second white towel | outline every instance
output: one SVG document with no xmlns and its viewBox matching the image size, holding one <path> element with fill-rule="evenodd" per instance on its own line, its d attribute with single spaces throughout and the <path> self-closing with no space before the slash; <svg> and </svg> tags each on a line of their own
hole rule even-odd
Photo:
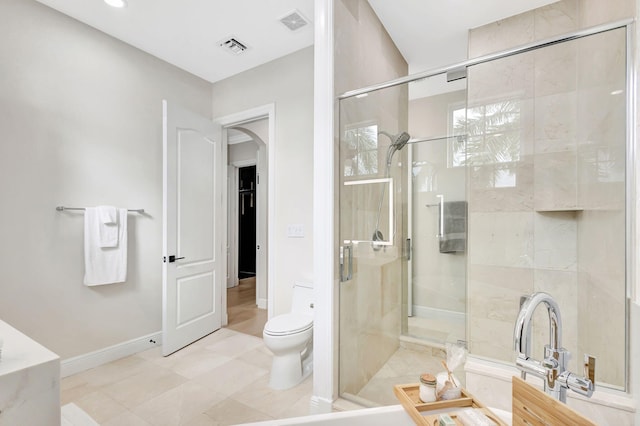
<svg viewBox="0 0 640 426">
<path fill-rule="evenodd" d="M 127 208 L 122 208 L 118 209 L 117 228 L 117 244 L 113 247 L 102 247 L 100 240 L 100 226 L 104 225 L 100 218 L 100 213 L 97 207 L 85 209 L 84 244 L 85 269 L 84 284 L 90 286 L 108 284 L 126 281 L 127 269 L 127 246 L 128 242 L 127 233 Z"/>
<path fill-rule="evenodd" d="M 118 211 L 116 207 L 110 206 L 97 206 L 99 237 L 99 247 L 117 247 L 119 235 L 118 216 Z"/>
</svg>

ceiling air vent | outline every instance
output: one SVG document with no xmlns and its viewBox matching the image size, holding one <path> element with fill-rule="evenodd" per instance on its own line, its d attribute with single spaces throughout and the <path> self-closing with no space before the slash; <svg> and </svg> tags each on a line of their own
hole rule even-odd
<svg viewBox="0 0 640 426">
<path fill-rule="evenodd" d="M 299 11 L 295 10 L 280 18 L 280 22 L 292 31 L 296 31 L 301 28 L 305 26 L 309 23 L 307 19 L 303 17 Z"/>
<path fill-rule="evenodd" d="M 220 47 L 224 48 L 224 49 L 233 54 L 238 55 L 242 53 L 248 49 L 248 46 L 234 38 L 235 37 L 230 37 L 220 42 L 219 43 Z"/>
</svg>

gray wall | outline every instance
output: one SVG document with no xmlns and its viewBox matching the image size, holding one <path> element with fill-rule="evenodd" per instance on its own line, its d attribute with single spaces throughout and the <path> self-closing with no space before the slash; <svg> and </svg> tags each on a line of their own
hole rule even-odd
<svg viewBox="0 0 640 426">
<path fill-rule="evenodd" d="M 291 302 L 292 288 L 295 281 L 313 282 L 312 242 L 313 186 L 313 128 L 313 48 L 309 47 L 213 84 L 213 117 L 221 117 L 269 104 L 275 104 L 275 141 L 269 141 L 269 149 L 275 149 L 275 181 L 271 185 L 275 199 L 275 215 L 268 220 L 275 221 L 275 235 L 269 235 L 275 251 L 268 253 L 275 277 L 273 298 L 275 311 L 269 313 L 277 315 L 289 311 Z M 287 224 L 304 224 L 305 238 L 286 238 Z"/>
<path fill-rule="evenodd" d="M 161 330 L 162 102 L 163 98 L 206 116 L 211 117 L 211 84 L 204 81 L 31 0 L 0 0 L 0 128 L 3 134 L 0 149 L 0 195 L 3 204 L 0 223 L 2 279 L 0 286 L 0 317 L 66 359 Z M 83 284 L 83 217 L 81 213 L 55 211 L 55 205 L 90 206 L 99 204 L 145 209 L 150 215 L 129 214 L 129 266 L 127 283 L 85 288 Z"/>
<path fill-rule="evenodd" d="M 252 140 L 251 141 L 230 145 L 228 147 L 228 163 L 233 164 L 234 162 L 256 160 L 257 156 L 257 152 L 258 148 L 257 143 Z"/>
</svg>

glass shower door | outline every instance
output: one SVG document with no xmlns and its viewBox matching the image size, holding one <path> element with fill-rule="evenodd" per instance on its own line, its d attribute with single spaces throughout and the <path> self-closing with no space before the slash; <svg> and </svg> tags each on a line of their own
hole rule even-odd
<svg viewBox="0 0 640 426">
<path fill-rule="evenodd" d="M 416 382 L 423 371 L 442 371 L 441 358 L 433 357 L 433 349 L 443 349 L 445 342 L 465 342 L 466 276 L 466 199 L 464 167 L 466 80 L 448 81 L 446 74 L 372 92 L 365 95 L 340 100 L 339 225 L 340 262 L 340 366 L 339 387 L 340 395 L 364 404 L 396 404 L 392 384 Z"/>
<path fill-rule="evenodd" d="M 407 87 L 403 86 L 370 93 L 364 97 L 354 97 L 342 100 L 340 106 L 339 217 L 339 239 L 341 262 L 340 305 L 340 394 L 355 399 L 362 398 L 362 390 L 369 381 L 385 364 L 398 348 L 402 319 L 407 307 L 402 301 L 406 270 L 405 242 L 406 230 L 406 191 L 401 184 L 407 169 Z"/>
</svg>

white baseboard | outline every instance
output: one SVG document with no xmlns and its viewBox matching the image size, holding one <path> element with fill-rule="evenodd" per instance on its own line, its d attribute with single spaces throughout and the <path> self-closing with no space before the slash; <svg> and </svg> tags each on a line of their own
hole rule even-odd
<svg viewBox="0 0 640 426">
<path fill-rule="evenodd" d="M 66 377 L 116 360 L 160 345 L 162 332 L 157 332 L 134 339 L 96 351 L 61 361 L 61 377 Z"/>
<path fill-rule="evenodd" d="M 239 280 L 236 278 L 232 278 L 234 279 L 228 279 L 227 282 L 227 289 L 232 288 L 233 288 L 239 285 Z"/>
<path fill-rule="evenodd" d="M 316 396 L 312 396 L 310 402 L 310 414 L 318 414 L 331 413 L 333 409 L 333 401 L 328 399 L 323 398 Z"/>
<path fill-rule="evenodd" d="M 261 298 L 257 299 L 257 307 L 260 309 L 267 309 L 267 299 L 266 299 Z"/>
</svg>

